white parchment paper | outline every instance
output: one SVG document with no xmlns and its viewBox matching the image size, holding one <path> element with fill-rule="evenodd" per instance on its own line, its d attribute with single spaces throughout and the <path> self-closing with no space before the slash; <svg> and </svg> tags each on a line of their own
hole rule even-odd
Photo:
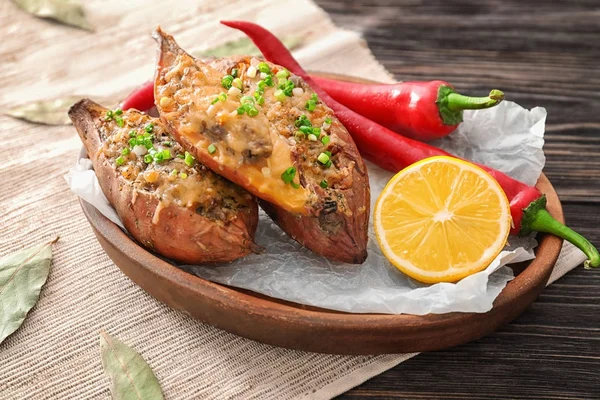
<svg viewBox="0 0 600 400">
<path fill-rule="evenodd" d="M 534 237 L 523 238 L 509 237 L 509 244 L 487 268 L 456 283 L 424 284 L 412 280 L 393 267 L 384 257 L 378 247 L 371 223 L 369 229 L 369 256 L 362 266 L 332 262 L 309 251 L 288 237 L 261 210 L 256 242 L 266 248 L 265 254 L 249 256 L 231 263 L 218 266 L 179 266 L 187 271 L 208 280 L 247 289 L 280 299 L 335 310 L 357 313 L 417 314 L 460 312 L 488 312 L 492 307 L 493 301 L 513 277 L 512 271 L 506 264 L 533 259 Z M 493 109 L 465 112 L 464 121 L 456 132 L 434 144 L 458 156 L 493 167 L 529 184 L 536 182 L 546 161 L 542 149 L 546 110 L 538 107 L 528 111 L 514 102 L 505 101 Z M 96 176 L 91 170 L 91 162 L 83 158 L 65 177 L 73 192 L 98 208 L 100 212 L 122 227 L 117 215 L 100 190 Z M 393 174 L 368 163 L 371 191 L 371 209 L 384 186 Z"/>
</svg>

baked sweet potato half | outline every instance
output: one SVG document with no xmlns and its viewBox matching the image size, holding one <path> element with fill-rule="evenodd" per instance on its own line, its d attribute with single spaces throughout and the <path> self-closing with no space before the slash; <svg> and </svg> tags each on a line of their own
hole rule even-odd
<svg viewBox="0 0 600 400">
<path fill-rule="evenodd" d="M 219 174 L 243 187 L 261 199 L 261 206 L 285 232 L 309 249 L 328 258 L 351 263 L 362 263 L 367 255 L 367 226 L 369 215 L 369 185 L 366 167 L 347 131 L 329 108 L 317 99 L 313 91 L 301 78 L 291 75 L 283 68 L 252 57 L 241 57 L 217 60 L 207 63 L 195 59 L 178 46 L 174 39 L 159 29 L 154 33 L 159 46 L 158 63 L 155 81 L 155 100 L 161 119 L 179 143 L 205 165 Z"/>
<path fill-rule="evenodd" d="M 111 111 L 87 99 L 83 99 L 70 108 L 69 115 L 75 126 L 91 160 L 102 190 L 121 218 L 126 229 L 139 243 L 158 254 L 182 263 L 194 264 L 232 261 L 259 249 L 253 241 L 258 219 L 258 209 L 256 198 L 243 189 L 222 178 L 196 161 L 173 140 L 159 120 L 134 110 L 123 111 Z"/>
</svg>

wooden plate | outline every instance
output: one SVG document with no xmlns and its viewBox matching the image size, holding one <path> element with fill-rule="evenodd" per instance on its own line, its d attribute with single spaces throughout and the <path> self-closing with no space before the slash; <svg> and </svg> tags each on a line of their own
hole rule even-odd
<svg viewBox="0 0 600 400">
<path fill-rule="evenodd" d="M 452 313 L 426 316 L 369 314 L 352 314 L 320 309 L 279 300 L 245 290 L 230 287 L 208 281 L 185 272 L 149 252 L 140 246 L 87 202 L 80 200 L 82 208 L 104 250 L 119 268 L 133 281 L 158 300 L 201 321 L 235 334 L 267 344 L 306 351 L 340 354 L 376 354 L 440 350 L 468 342 L 489 334 L 521 314 L 537 297 L 545 286 L 561 249 L 562 239 L 548 235 L 538 235 L 539 244 L 536 250 L 536 258 L 529 263 L 513 266 L 516 276 L 497 297 L 492 310 L 486 313 Z M 557 195 L 548 179 L 543 174 L 536 185 L 548 198 L 548 211 L 558 220 L 564 223 L 562 208 Z"/>
</svg>

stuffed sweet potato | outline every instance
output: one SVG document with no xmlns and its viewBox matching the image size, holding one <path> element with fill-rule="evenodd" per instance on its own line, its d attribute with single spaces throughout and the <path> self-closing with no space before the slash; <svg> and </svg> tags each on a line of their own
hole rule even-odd
<svg viewBox="0 0 600 400">
<path fill-rule="evenodd" d="M 121 111 L 110 111 L 89 100 L 85 99 L 75 104 L 68 112 L 91 159 L 102 190 L 121 218 L 126 229 L 138 242 L 156 253 L 179 262 L 192 264 L 233 261 L 258 249 L 253 240 L 258 218 L 257 200 L 246 191 L 219 176 L 196 161 L 173 141 L 160 121 L 135 110 Z"/>
<path fill-rule="evenodd" d="M 328 258 L 351 263 L 361 263 L 366 259 L 367 227 L 369 215 L 369 186 L 366 168 L 348 132 L 301 78 L 291 75 L 285 69 L 252 57 L 222 59 L 207 63 L 195 59 L 181 49 L 171 37 L 158 29 L 155 36 L 159 44 L 159 52 L 155 88 L 156 105 L 162 120 L 179 143 L 208 167 L 262 199 L 261 206 L 282 229 L 306 247 Z"/>
</svg>

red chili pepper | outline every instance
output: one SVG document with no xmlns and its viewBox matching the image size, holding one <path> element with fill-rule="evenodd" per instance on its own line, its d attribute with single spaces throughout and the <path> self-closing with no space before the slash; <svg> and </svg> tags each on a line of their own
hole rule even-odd
<svg viewBox="0 0 600 400">
<path fill-rule="evenodd" d="M 136 109 L 140 111 L 146 111 L 154 107 L 154 81 L 148 81 L 136 89 L 128 95 L 121 105 L 121 109 L 126 110 L 131 108 Z"/>
<path fill-rule="evenodd" d="M 472 109 L 491 107 L 499 103 L 503 97 L 503 93 L 493 89 L 488 98 L 472 98 L 455 93 L 448 83 L 441 81 L 419 82 L 407 82 L 391 85 L 365 85 L 312 76 L 315 82 L 337 101 L 358 113 L 396 132 L 421 141 L 427 141 L 444 137 L 453 131 L 462 120 L 462 109 Z M 130 94 L 124 101 L 121 108 L 125 110 L 132 108 L 142 111 L 146 111 L 154 106 L 153 81 L 148 81 Z M 458 112 L 458 104 L 463 108 Z"/>
<path fill-rule="evenodd" d="M 420 160 L 434 156 L 453 156 L 443 150 L 402 136 L 354 112 L 335 100 L 316 84 L 293 57 L 289 51 L 271 32 L 256 24 L 244 21 L 220 21 L 225 25 L 242 31 L 252 40 L 267 60 L 285 67 L 290 71 L 304 79 L 327 105 L 333 110 L 336 116 L 350 132 L 358 148 L 367 159 L 389 171 L 396 172 Z M 479 165 L 497 180 L 505 192 L 510 203 L 514 227 L 511 232 L 523 236 L 535 231 L 550 233 L 571 242 L 584 252 L 588 258 L 584 264 L 586 268 L 600 266 L 600 255 L 595 247 L 584 237 L 554 219 L 546 210 L 546 197 L 536 188 L 525 184 L 512 178 L 501 172 L 485 166 Z"/>
<path fill-rule="evenodd" d="M 504 92 L 495 89 L 491 91 L 489 97 L 470 97 L 458 94 L 450 83 L 439 80 L 424 82 L 404 82 L 393 84 L 365 84 L 341 81 L 313 76 L 313 80 L 323 89 L 338 102 L 373 121 L 405 136 L 422 141 L 427 141 L 436 139 L 446 136 L 455 130 L 463 120 L 463 110 L 490 108 L 500 103 L 504 98 Z"/>
</svg>

